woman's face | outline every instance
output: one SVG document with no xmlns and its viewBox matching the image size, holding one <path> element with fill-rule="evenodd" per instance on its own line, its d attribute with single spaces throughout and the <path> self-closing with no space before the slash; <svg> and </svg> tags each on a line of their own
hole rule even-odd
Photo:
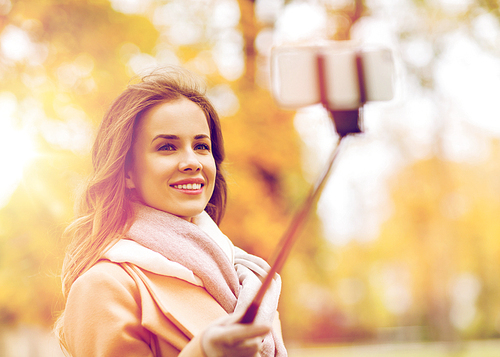
<svg viewBox="0 0 500 357">
<path fill-rule="evenodd" d="M 139 199 L 148 206 L 164 211 L 188 220 L 202 212 L 211 198 L 215 185 L 216 167 L 212 152 L 209 126 L 205 114 L 197 104 L 184 97 L 157 105 L 146 112 L 141 118 L 132 148 L 132 164 L 126 174 L 126 183 L 128 188 L 135 189 Z"/>
</svg>

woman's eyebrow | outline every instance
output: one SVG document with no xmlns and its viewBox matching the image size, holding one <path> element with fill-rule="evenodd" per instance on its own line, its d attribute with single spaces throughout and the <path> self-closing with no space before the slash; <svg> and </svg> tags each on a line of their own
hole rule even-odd
<svg viewBox="0 0 500 357">
<path fill-rule="evenodd" d="M 154 137 L 151 142 L 152 144 L 155 140 L 159 139 L 176 140 L 180 140 L 180 137 L 176 135 L 166 134 L 159 134 Z M 210 136 L 205 134 L 199 134 L 194 137 L 195 140 L 206 139 L 210 140 Z"/>
<path fill-rule="evenodd" d="M 154 137 L 151 142 L 152 144 L 155 140 L 160 139 L 165 139 L 176 140 L 180 140 L 180 137 L 176 135 L 163 134 L 159 134 Z"/>
</svg>

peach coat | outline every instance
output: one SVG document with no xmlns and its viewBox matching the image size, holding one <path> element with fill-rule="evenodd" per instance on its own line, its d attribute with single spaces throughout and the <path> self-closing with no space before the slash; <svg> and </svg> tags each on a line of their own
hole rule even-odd
<svg viewBox="0 0 500 357">
<path fill-rule="evenodd" d="M 72 287 L 68 297 L 64 319 L 64 335 L 69 350 L 73 357 L 141 357 L 160 356 L 165 357 L 174 356 L 187 357 L 204 356 L 201 346 L 201 335 L 205 328 L 214 320 L 227 314 L 204 288 L 177 278 L 155 274 L 128 263 L 116 263 L 106 260 L 101 260 L 76 280 Z M 277 316 L 274 325 L 275 331 L 282 331 Z"/>
</svg>

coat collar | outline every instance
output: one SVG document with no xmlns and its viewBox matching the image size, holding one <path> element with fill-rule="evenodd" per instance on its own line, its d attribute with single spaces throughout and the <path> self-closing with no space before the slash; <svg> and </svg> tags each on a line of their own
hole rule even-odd
<svg viewBox="0 0 500 357">
<path fill-rule="evenodd" d="M 125 263 L 122 266 L 135 281 L 140 291 L 142 313 L 141 324 L 154 333 L 160 336 L 169 336 L 169 341 L 176 328 L 186 337 L 178 341 L 179 344 L 186 344 L 191 339 L 205 329 L 210 323 L 227 314 L 224 310 L 210 294 L 203 288 L 176 278 L 158 275 L 143 270 L 131 264 Z"/>
</svg>

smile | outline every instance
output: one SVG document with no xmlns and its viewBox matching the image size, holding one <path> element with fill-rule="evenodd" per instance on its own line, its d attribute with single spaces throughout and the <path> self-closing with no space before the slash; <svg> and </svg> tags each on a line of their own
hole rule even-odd
<svg viewBox="0 0 500 357">
<path fill-rule="evenodd" d="M 196 183 L 192 184 L 186 184 L 176 185 L 172 185 L 173 188 L 185 190 L 200 190 L 202 186 L 202 184 L 199 184 Z"/>
</svg>

